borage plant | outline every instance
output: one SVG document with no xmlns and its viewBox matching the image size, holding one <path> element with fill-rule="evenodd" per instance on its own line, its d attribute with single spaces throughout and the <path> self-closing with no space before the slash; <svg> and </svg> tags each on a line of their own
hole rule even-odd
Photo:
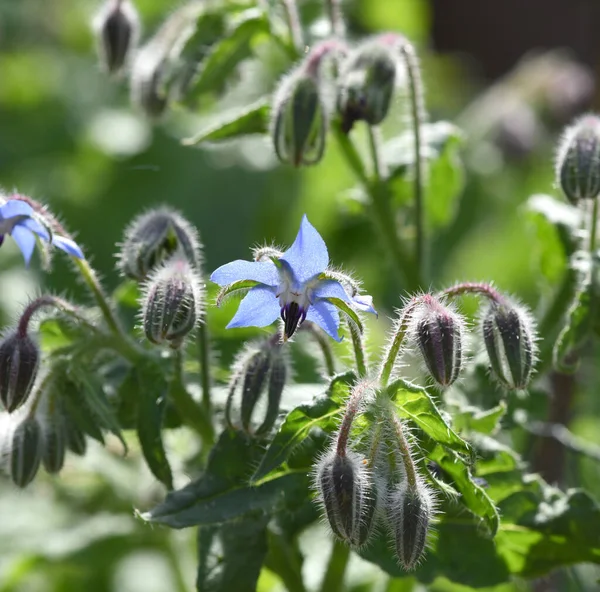
<svg viewBox="0 0 600 592">
<path fill-rule="evenodd" d="M 463 139 L 459 130 L 445 122 L 427 123 L 422 81 L 415 46 L 401 34 L 387 33 L 356 42 L 346 36 L 340 3 L 330 0 L 326 5 L 329 26 L 303 28 L 295 2 L 187 2 L 137 49 L 139 23 L 132 1 L 109 0 L 93 23 L 104 68 L 110 73 L 129 72 L 132 99 L 150 118 L 174 117 L 227 90 L 227 83 L 248 58 L 276 54 L 289 63 L 290 72 L 255 102 L 223 116 L 184 142 L 187 146 L 260 135 L 269 138 L 272 152 L 283 164 L 301 167 L 320 163 L 333 141 L 358 182 L 356 208 L 371 218 L 389 260 L 380 273 L 395 276 L 403 290 L 385 347 L 375 358 L 363 322 L 380 310 L 355 277 L 330 266 L 326 243 L 306 216 L 290 249 L 256 246 L 251 261 L 237 260 L 219 267 L 207 279 L 197 229 L 179 213 L 165 206 L 139 215 L 125 232 L 117 264 L 126 281 L 112 299 L 105 294 L 89 261 L 49 211 L 21 195 L 6 195 L 0 213 L 2 236 L 11 233 L 28 262 L 37 239 L 46 257 L 53 244 L 70 254 L 98 309 L 90 309 L 47 294 L 28 305 L 0 346 L 0 394 L 4 409 L 2 438 L 6 468 L 15 484 L 24 488 L 35 476 L 41 465 L 51 474 L 61 470 L 67 450 L 86 454 L 86 438 L 103 439 L 107 430 L 122 440 L 134 429 L 149 470 L 168 490 L 164 501 L 149 509 L 140 507 L 139 520 L 176 528 L 198 527 L 197 590 L 217 592 L 254 589 L 267 569 L 290 591 L 306 591 L 304 557 L 332 548 L 320 590 L 341 590 L 351 549 L 393 578 L 442 579 L 466 587 L 494 586 L 518 577 L 537 578 L 572 563 L 600 563 L 600 508 L 584 490 L 570 489 L 565 492 L 544 481 L 516 449 L 528 434 L 555 428 L 531 402 L 574 373 L 598 330 L 596 226 L 600 193 L 600 127 L 595 116 L 584 117 L 565 133 L 557 156 L 557 181 L 572 205 L 535 195 L 528 204 L 535 223 L 549 232 L 557 231 L 568 259 L 563 284 L 538 315 L 490 283 L 464 281 L 445 288 L 440 284 L 448 254 L 433 249 L 435 233 L 451 223 L 462 171 L 457 149 Z M 210 352 L 216 348 L 206 328 L 218 305 L 242 295 L 227 328 L 274 327 L 245 345 L 228 369 L 217 365 Z M 199 453 L 187 462 L 196 477 L 181 489 L 173 489 L 184 477 L 172 468 L 172 454 L 163 442 L 165 432 L 186 426 L 199 441 Z M 310 348 L 323 364 L 323 382 L 291 389 L 291 376 L 299 345 Z M 137 302 L 140 328 L 127 326 L 119 309 Z M 297 540 L 312 527 L 322 543 L 301 553 Z M 394 114 L 409 122 L 408 129 L 385 141 L 380 124 L 395 130 Z M 410 589 L 416 579 L 391 580 L 388 589 Z M 576 442 L 566 427 L 559 433 L 568 446 Z M 333 545 L 318 525 L 320 517 L 332 532 Z M 227 388 L 216 387 L 212 378 L 217 370 Z M 480 303 L 474 323 L 473 301 Z"/>
</svg>

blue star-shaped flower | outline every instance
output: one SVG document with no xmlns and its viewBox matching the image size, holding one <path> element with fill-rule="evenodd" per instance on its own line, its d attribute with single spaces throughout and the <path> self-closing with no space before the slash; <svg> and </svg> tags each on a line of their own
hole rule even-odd
<svg viewBox="0 0 600 592">
<path fill-rule="evenodd" d="M 0 207 L 0 245 L 2 245 L 6 234 L 10 234 L 23 254 L 26 264 L 29 264 L 36 242 L 36 236 L 45 241 L 78 258 L 84 258 L 82 251 L 76 243 L 69 238 L 55 234 L 51 236 L 47 229 L 37 220 L 34 209 L 27 202 L 17 199 L 10 199 Z"/>
<path fill-rule="evenodd" d="M 222 266 L 212 273 L 210 280 L 224 287 L 242 281 L 255 283 L 241 302 L 237 312 L 227 328 L 255 326 L 262 327 L 272 324 L 280 315 L 284 323 L 284 339 L 291 337 L 304 320 L 313 321 L 337 341 L 342 340 L 338 333 L 340 321 L 336 303 L 344 303 L 357 310 L 376 314 L 371 302 L 371 297 L 366 295 L 349 294 L 340 281 L 326 277 L 329 260 L 327 248 L 321 236 L 304 215 L 297 237 L 292 246 L 279 257 L 272 257 L 270 261 L 251 261 L 237 260 Z"/>
</svg>

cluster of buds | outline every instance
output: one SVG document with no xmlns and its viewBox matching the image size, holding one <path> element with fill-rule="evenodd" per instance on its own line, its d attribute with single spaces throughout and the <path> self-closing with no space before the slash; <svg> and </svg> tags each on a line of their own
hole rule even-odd
<svg viewBox="0 0 600 592">
<path fill-rule="evenodd" d="M 465 363 L 464 345 L 466 341 L 467 323 L 449 300 L 463 294 L 473 294 L 483 297 L 486 301 L 480 321 L 480 336 L 489 360 L 491 374 L 500 385 L 509 390 L 522 390 L 527 388 L 532 376 L 537 354 L 535 324 L 529 311 L 522 305 L 503 295 L 487 284 L 463 283 L 447 289 L 437 295 L 425 294 L 414 297 L 408 302 L 400 313 L 393 336 L 388 347 L 387 363 L 381 369 L 388 378 L 400 353 L 417 351 L 431 381 L 438 387 L 443 389 L 452 385 L 460 376 Z"/>
<path fill-rule="evenodd" d="M 131 0 L 108 0 L 101 8 L 95 17 L 93 23 L 93 28 L 96 35 L 98 51 L 102 66 L 108 73 L 117 74 L 124 68 L 137 44 L 140 26 L 138 13 Z"/>
<path fill-rule="evenodd" d="M 270 431 L 278 417 L 281 397 L 290 373 L 288 356 L 279 335 L 275 335 L 262 341 L 248 344 L 238 356 L 229 384 L 229 392 L 225 410 L 226 422 L 231 429 L 241 430 L 249 436 L 258 437 L 265 435 Z"/>
<path fill-rule="evenodd" d="M 146 338 L 155 345 L 167 343 L 173 348 L 180 347 L 184 339 L 201 320 L 204 292 L 200 276 L 201 262 L 201 247 L 196 229 L 176 211 L 163 207 L 139 215 L 126 229 L 119 256 L 118 266 L 122 274 L 142 283 L 143 289 L 141 312 L 141 322 Z"/>
<path fill-rule="evenodd" d="M 370 382 L 361 382 L 354 387 L 347 404 L 340 428 L 331 447 L 318 462 L 315 471 L 315 487 L 318 493 L 318 499 L 334 535 L 353 548 L 361 548 L 368 545 L 379 521 L 385 521 L 395 544 L 398 561 L 407 570 L 414 569 L 423 555 L 435 510 L 435 501 L 431 490 L 416 469 L 412 448 L 405 435 L 405 426 L 397 419 L 389 403 L 381 405 L 379 396 Z M 353 434 L 353 425 L 356 418 L 367 409 L 377 418 L 371 434 L 366 438 Z"/>
</svg>

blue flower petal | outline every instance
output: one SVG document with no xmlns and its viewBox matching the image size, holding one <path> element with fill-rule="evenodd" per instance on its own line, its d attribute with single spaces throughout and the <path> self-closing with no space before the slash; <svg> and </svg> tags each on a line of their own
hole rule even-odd
<svg viewBox="0 0 600 592">
<path fill-rule="evenodd" d="M 279 282 L 278 272 L 275 264 L 269 261 L 261 262 L 253 262 L 242 260 L 236 260 L 220 267 L 212 273 L 210 280 L 219 285 L 224 286 L 240 280 L 251 280 L 259 282 L 268 286 L 276 286 Z"/>
<path fill-rule="evenodd" d="M 50 240 L 50 236 L 48 232 L 36 219 L 32 218 L 28 218 L 18 223 L 36 234 L 42 239 L 47 242 Z"/>
<path fill-rule="evenodd" d="M 27 203 L 23 201 L 14 199 L 16 200 L 10 200 L 0 207 L 0 215 L 2 219 L 6 219 L 18 216 L 32 216 L 34 212 L 33 208 Z"/>
<path fill-rule="evenodd" d="M 343 287 L 337 280 L 321 280 L 318 284 L 313 293 L 314 298 L 319 298 L 323 299 L 328 298 L 337 298 L 349 303 L 353 302 Z"/>
<path fill-rule="evenodd" d="M 303 283 L 318 274 L 324 271 L 328 267 L 329 259 L 326 244 L 315 228 L 311 225 L 306 216 L 304 216 L 297 236 L 291 247 L 286 251 L 282 257 L 291 267 L 298 282 Z"/>
<path fill-rule="evenodd" d="M 334 305 L 323 300 L 319 300 L 315 304 L 310 306 L 307 314 L 306 319 L 313 322 L 318 325 L 329 335 L 335 340 L 339 342 L 342 338 L 338 332 L 339 324 L 340 324 L 338 311 Z"/>
<path fill-rule="evenodd" d="M 26 265 L 28 265 L 31 259 L 35 246 L 35 235 L 30 230 L 23 226 L 17 225 L 12 230 L 11 235 L 22 252 Z"/>
<path fill-rule="evenodd" d="M 264 286 L 254 286 L 242 300 L 236 314 L 226 328 L 247 327 L 253 326 L 258 327 L 264 327 L 269 325 L 275 321 L 280 315 L 280 307 L 279 302 L 275 295 L 275 289 Z"/>
<path fill-rule="evenodd" d="M 353 307 L 362 312 L 370 313 L 375 314 L 378 318 L 378 314 L 372 305 L 372 296 L 364 294 L 365 295 L 356 295 L 352 300 Z"/>
<path fill-rule="evenodd" d="M 84 259 L 83 253 L 78 245 L 72 240 L 66 237 L 58 235 L 53 235 L 52 240 L 52 244 L 58 248 L 62 250 L 68 254 L 80 259 Z"/>
</svg>

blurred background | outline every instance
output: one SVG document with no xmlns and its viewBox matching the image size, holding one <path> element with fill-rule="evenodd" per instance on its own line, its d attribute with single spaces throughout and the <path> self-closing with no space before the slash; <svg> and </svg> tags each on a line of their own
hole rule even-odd
<svg viewBox="0 0 600 592">
<path fill-rule="evenodd" d="M 222 107 L 217 97 L 206 100 L 197 119 L 178 112 L 155 126 L 130 106 L 126 82 L 107 78 L 98 67 L 90 22 L 99 3 L 89 0 L 0 0 L 0 188 L 22 192 L 47 203 L 76 235 L 112 291 L 119 283 L 114 256 L 125 225 L 140 211 L 165 202 L 179 209 L 198 227 L 204 244 L 206 271 L 248 254 L 248 247 L 266 240 L 289 245 L 305 212 L 327 241 L 332 261 L 358 273 L 382 314 L 374 339 L 380 342 L 394 307 L 399 306 L 402 288 L 389 270 L 369 219 L 356 214 L 355 181 L 332 142 L 321 165 L 299 171 L 277 165 L 268 141 L 262 137 L 209 150 L 183 148 L 178 141 Z M 600 65 L 600 5 L 592 0 L 506 0 L 494 3 L 475 0 L 348 0 L 344 3 L 351 38 L 389 30 L 404 32 L 420 50 L 430 120 L 450 120 L 465 131 L 461 155 L 465 170 L 457 180 L 450 224 L 436 232 L 433 243 L 434 279 L 439 286 L 458 280 L 491 280 L 537 310 L 565 271 L 562 256 L 538 253 L 537 228 L 525 213 L 525 201 L 536 192 L 558 195 L 553 186 L 553 150 L 561 129 L 575 116 L 598 105 L 595 73 Z M 133 451 L 126 459 L 117 445 L 107 451 L 93 447 L 85 459 L 69 459 L 60 479 L 40 478 L 26 491 L 16 491 L 6 480 L 0 480 L 0 592 L 100 591 L 148 592 L 192 590 L 195 565 L 193 533 L 151 529 L 135 521 L 132 508 L 146 508 L 162 494 Z M 46 288 L 77 299 L 87 298 L 62 257 L 55 256 L 51 275 L 43 273 L 36 262 L 25 271 L 19 252 L 7 240 L 0 256 L 0 309 L 3 325 L 11 322 L 29 298 Z M 544 467 L 549 451 L 532 453 L 531 459 L 550 481 L 566 486 L 578 484 L 600 493 L 598 464 L 578 456 L 565 473 L 562 448 L 550 450 L 553 462 Z M 600 405 L 595 384 L 584 379 L 558 420 L 572 419 L 570 427 L 576 434 L 600 445 Z M 236 92 L 224 100 L 224 105 L 246 102 L 264 94 L 287 66 L 281 59 L 262 57 L 260 76 L 247 79 L 258 67 L 252 60 L 243 66 Z M 148 35 L 177 4 L 159 0 L 135 0 Z M 352 567 L 352 590 L 380 589 L 384 582 L 377 570 L 358 560 Z M 173 459 L 190 453 L 185 434 L 169 435 Z M 320 1 L 300 1 L 303 16 L 312 21 L 321 9 Z M 266 572 L 258 589 L 277 590 L 278 582 Z M 214 332 L 220 337 L 223 317 L 208 317 Z M 599 570 L 582 568 L 580 577 L 592 582 Z M 514 583 L 500 590 L 528 590 L 528 584 Z M 225 361 L 238 344 L 223 343 Z M 320 566 L 308 562 L 308 583 Z M 455 590 L 442 582 L 430 589 Z"/>
</svg>

